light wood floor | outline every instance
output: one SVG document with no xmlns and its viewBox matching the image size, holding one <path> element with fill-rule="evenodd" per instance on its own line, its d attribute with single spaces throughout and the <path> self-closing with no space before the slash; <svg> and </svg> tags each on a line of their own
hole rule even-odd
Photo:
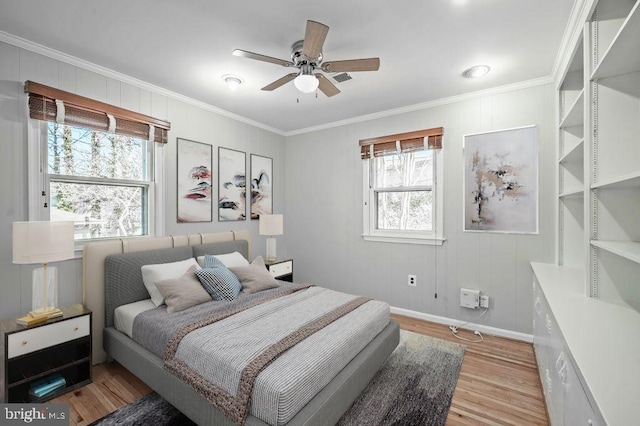
<svg viewBox="0 0 640 426">
<path fill-rule="evenodd" d="M 485 341 L 477 344 L 468 344 L 446 425 L 547 425 L 548 421 L 532 345 L 527 343 L 493 336 L 485 336 Z M 152 390 L 116 362 L 93 367 L 93 383 L 56 399 L 51 402 L 66 402 L 70 404 L 70 425 L 86 425 L 131 402 L 150 392 Z M 447 340 L 464 343 L 452 336 L 447 326 L 399 316 L 393 315 L 403 329 Z M 472 333 L 462 330 L 458 333 L 470 339 L 477 338 Z"/>
</svg>

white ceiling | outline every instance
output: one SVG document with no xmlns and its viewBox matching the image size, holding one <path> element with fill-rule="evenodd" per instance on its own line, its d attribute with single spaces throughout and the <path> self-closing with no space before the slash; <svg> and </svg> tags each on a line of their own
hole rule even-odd
<svg viewBox="0 0 640 426">
<path fill-rule="evenodd" d="M 12 35 L 236 114 L 286 133 L 369 114 L 386 111 L 480 90 L 550 76 L 574 0 L 328 0 L 318 1 L 286 0 L 254 1 L 182 0 L 0 0 L 0 31 Z M 352 80 L 336 84 L 342 93 L 332 97 L 299 94 L 292 82 L 272 92 L 260 91 L 261 87 L 291 72 L 290 68 L 234 56 L 230 53 L 236 48 L 289 60 L 291 43 L 303 38 L 307 18 L 330 26 L 323 52 L 326 61 L 380 56 L 381 64 L 379 72 L 351 73 Z M 460 76 L 464 70 L 475 64 L 490 64 L 492 71 L 482 79 L 467 79 Z M 245 82 L 237 92 L 230 92 L 220 77 L 228 73 L 240 75 Z"/>
</svg>

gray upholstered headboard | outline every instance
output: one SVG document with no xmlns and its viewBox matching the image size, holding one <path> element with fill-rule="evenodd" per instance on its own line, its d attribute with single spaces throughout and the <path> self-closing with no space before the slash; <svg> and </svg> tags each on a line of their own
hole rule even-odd
<svg viewBox="0 0 640 426">
<path fill-rule="evenodd" d="M 160 254 L 148 254 L 148 256 L 159 256 L 156 263 L 162 263 L 166 261 L 173 261 L 171 256 L 179 256 L 195 257 L 207 254 L 220 254 L 236 251 L 241 252 L 247 259 L 251 259 L 251 235 L 248 230 L 215 233 L 195 234 L 149 238 L 133 238 L 87 243 L 83 250 L 83 303 L 93 311 L 92 324 L 93 364 L 104 362 L 108 357 L 103 348 L 103 332 L 107 320 L 113 323 L 113 309 L 122 304 L 144 299 L 148 297 L 143 285 L 140 272 L 135 273 L 131 272 L 126 273 L 137 283 L 129 290 L 121 289 L 108 295 L 105 284 L 107 257 L 112 255 L 135 254 L 143 257 L 132 256 L 130 270 L 138 269 L 143 264 L 135 263 L 143 260 L 148 263 L 154 263 L 142 253 L 162 249 L 184 249 L 186 252 L 168 252 Z M 174 259 L 184 261 L 184 257 Z M 116 288 L 124 285 L 119 283 Z M 107 298 L 109 305 L 107 310 Z"/>
<path fill-rule="evenodd" d="M 215 255 L 229 253 L 236 251 L 240 252 L 248 260 L 248 242 L 244 240 L 236 240 L 216 243 L 212 243 L 193 246 L 162 249 L 130 253 L 111 255 L 105 259 L 105 327 L 113 327 L 114 319 L 114 310 L 121 305 L 136 302 L 150 297 L 143 283 L 141 268 L 144 265 L 157 264 L 175 262 L 209 254 Z"/>
<path fill-rule="evenodd" d="M 166 263 L 181 261 L 193 257 L 192 247 L 171 248 L 113 255 L 108 256 L 105 261 L 105 327 L 113 326 L 114 309 L 121 305 L 135 302 L 149 298 L 149 294 L 144 285 L 141 270 L 142 265 Z"/>
</svg>

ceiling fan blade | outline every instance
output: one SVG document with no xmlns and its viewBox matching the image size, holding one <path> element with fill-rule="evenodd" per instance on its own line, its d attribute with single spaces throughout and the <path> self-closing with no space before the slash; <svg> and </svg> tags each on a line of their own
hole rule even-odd
<svg viewBox="0 0 640 426">
<path fill-rule="evenodd" d="M 378 71 L 380 64 L 380 58 L 367 58 L 365 59 L 361 59 L 347 60 L 327 62 L 322 65 L 322 70 L 326 72 L 346 72 L 369 71 Z"/>
<path fill-rule="evenodd" d="M 318 57 L 322 50 L 329 28 L 328 26 L 314 21 L 308 20 L 307 22 L 305 35 L 303 45 L 303 54 L 308 58 L 314 59 Z"/>
<path fill-rule="evenodd" d="M 239 49 L 235 49 L 233 52 L 233 55 L 261 61 L 267 62 L 288 67 L 294 66 L 293 62 L 272 57 L 251 52 Z"/>
<path fill-rule="evenodd" d="M 266 91 L 270 91 L 274 90 L 291 81 L 299 74 L 295 73 L 290 73 L 266 86 L 261 89 L 261 90 Z"/>
<path fill-rule="evenodd" d="M 315 74 L 319 81 L 319 85 L 318 87 L 327 97 L 331 97 L 340 93 L 340 90 L 330 81 L 322 74 Z"/>
</svg>

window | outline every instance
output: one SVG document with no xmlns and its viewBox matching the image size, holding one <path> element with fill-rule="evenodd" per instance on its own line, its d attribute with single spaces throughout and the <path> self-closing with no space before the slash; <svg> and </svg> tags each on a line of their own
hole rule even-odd
<svg viewBox="0 0 640 426">
<path fill-rule="evenodd" d="M 149 235 L 151 220 L 150 212 L 152 208 L 149 202 L 153 197 L 153 155 L 152 144 L 145 140 L 116 134 L 109 134 L 79 127 L 47 123 L 46 147 L 41 151 L 46 153 L 46 173 L 44 182 L 48 182 L 49 191 L 45 191 L 43 208 L 47 203 L 51 221 L 72 220 L 75 224 L 75 236 L 77 240 Z"/>
<path fill-rule="evenodd" d="M 75 239 L 79 246 L 87 240 L 136 236 L 155 235 L 162 225 L 162 209 L 156 208 L 160 197 L 155 197 L 155 187 L 161 177 L 154 166 L 162 161 L 162 151 L 155 142 L 166 143 L 169 123 L 27 81 L 31 122 L 29 128 L 30 220 L 73 221 L 75 225 Z"/>
<path fill-rule="evenodd" d="M 442 168 L 441 151 L 442 129 L 439 128 L 360 141 L 363 163 L 364 189 L 364 236 L 365 240 L 415 243 L 420 244 L 442 244 L 442 195 L 437 186 L 442 182 Z"/>
</svg>

